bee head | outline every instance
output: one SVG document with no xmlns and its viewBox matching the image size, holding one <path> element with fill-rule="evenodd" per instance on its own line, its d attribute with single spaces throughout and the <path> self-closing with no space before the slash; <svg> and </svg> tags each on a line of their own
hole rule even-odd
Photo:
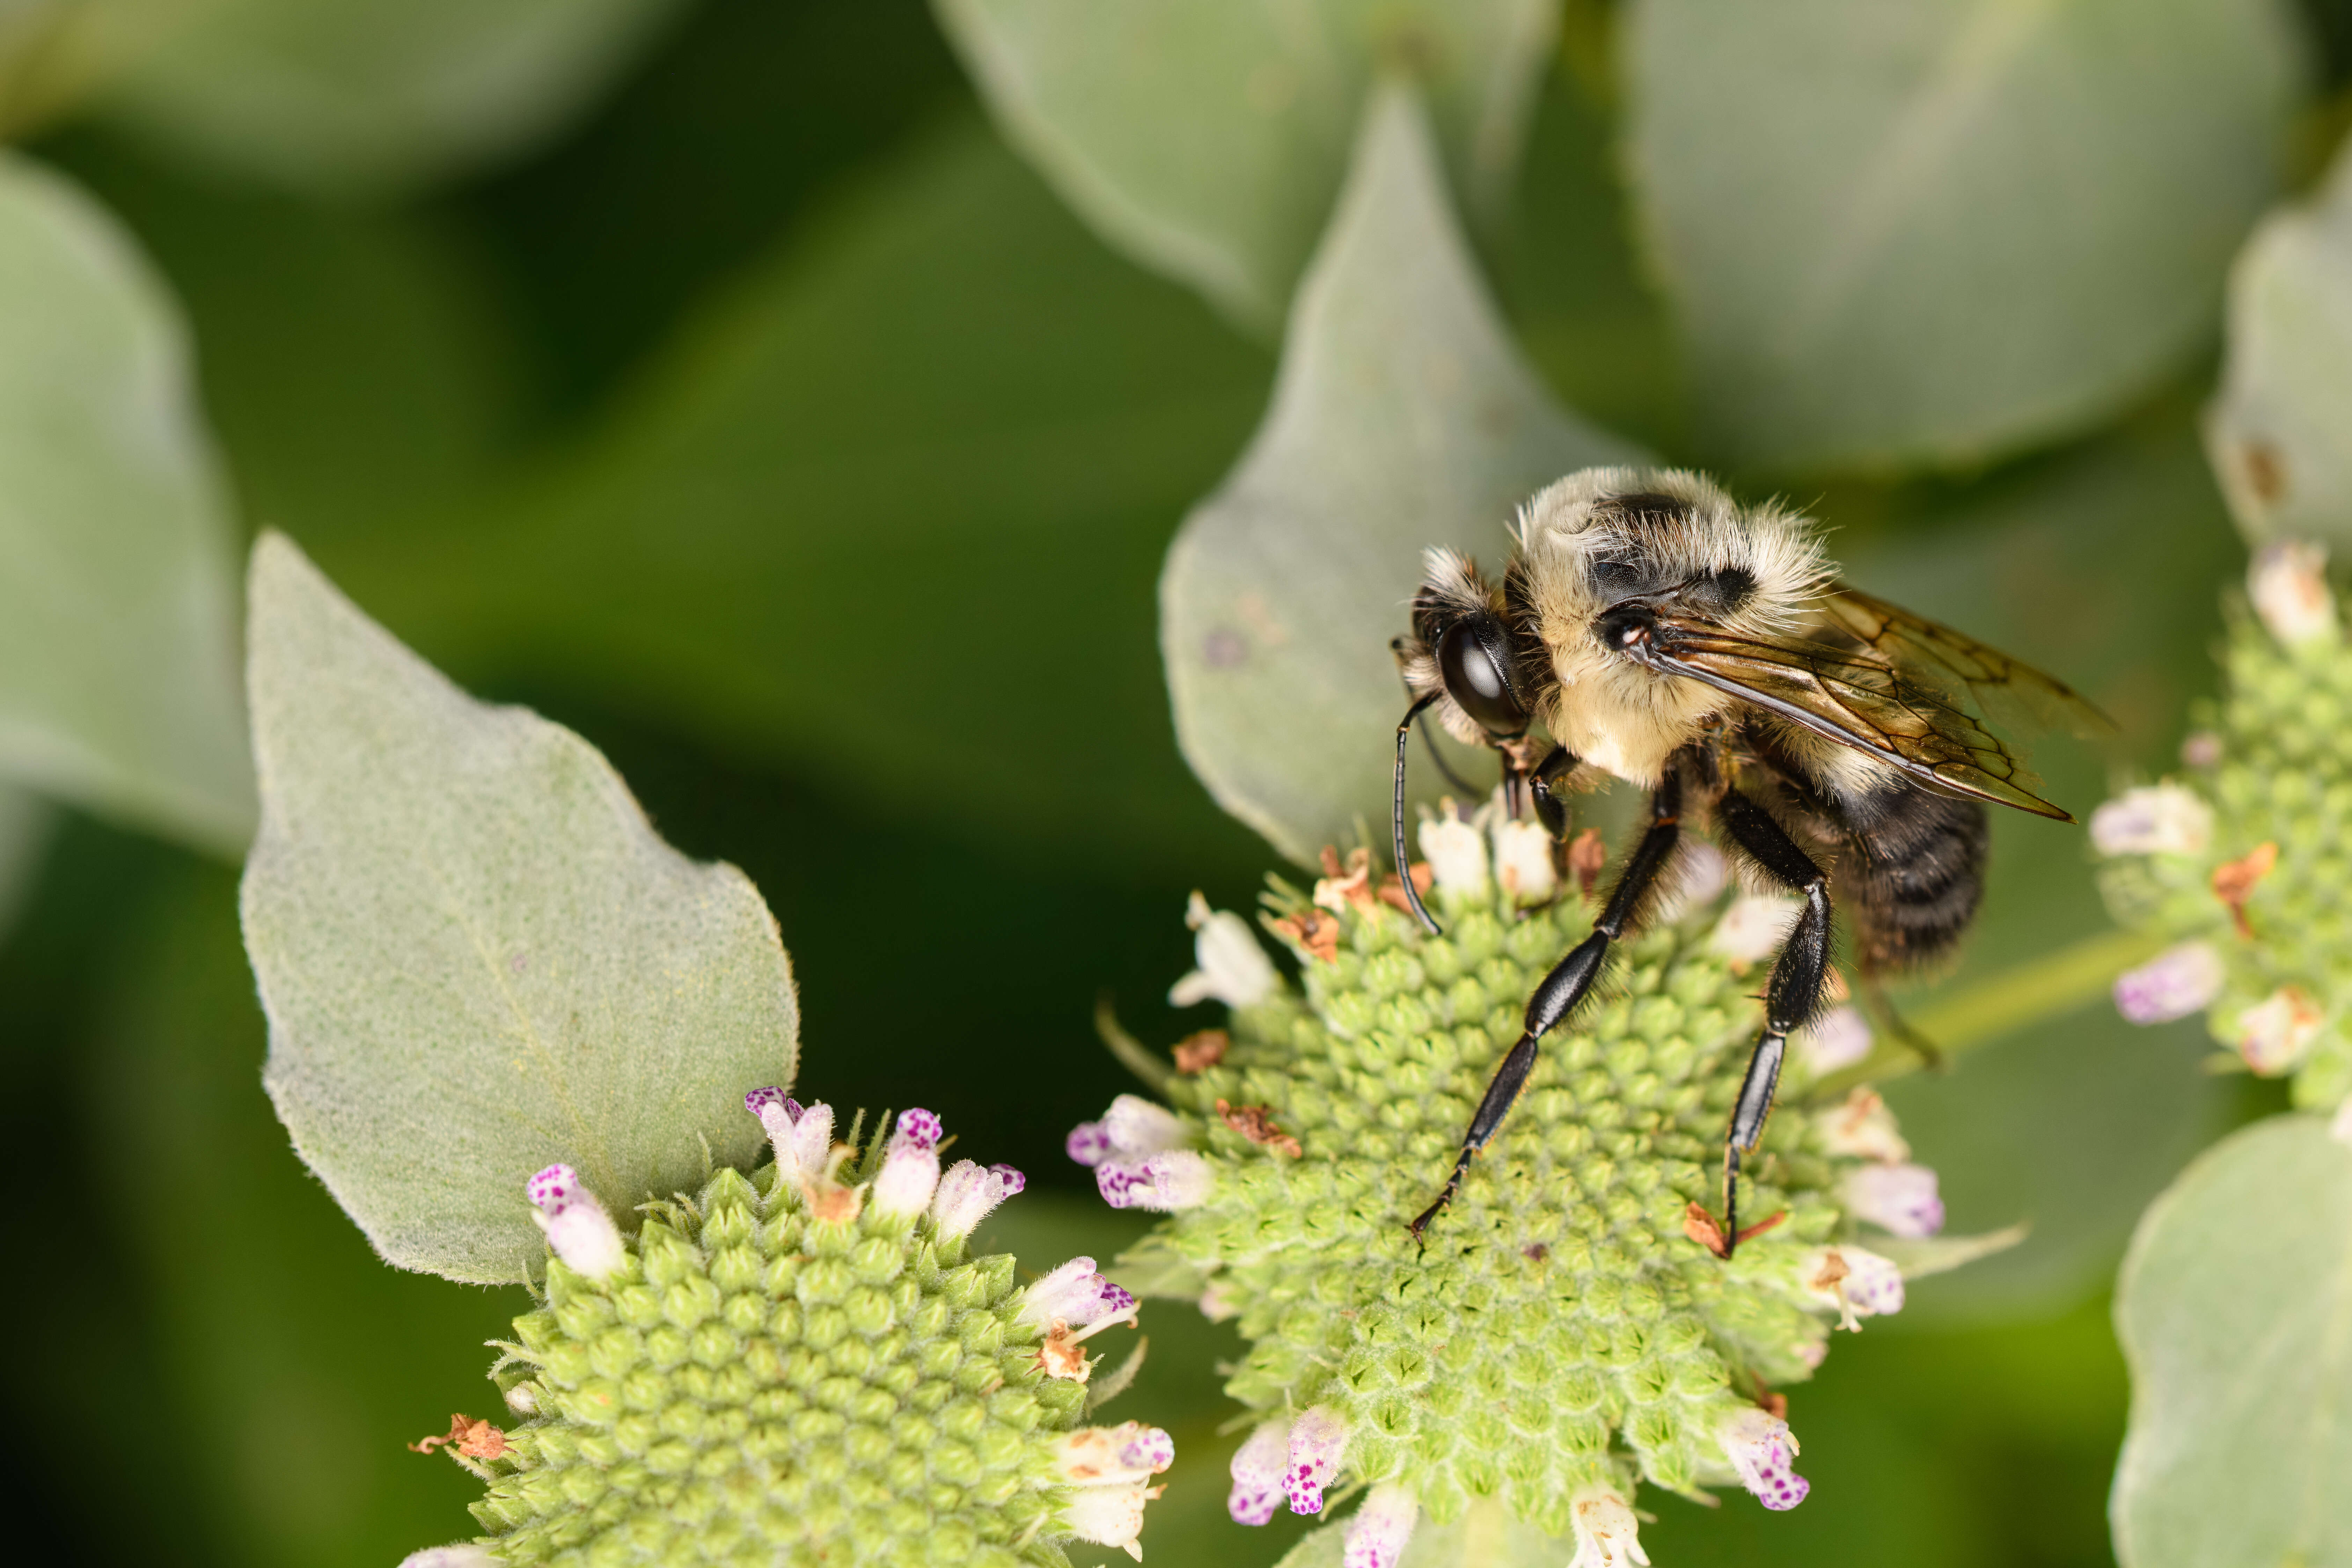
<svg viewBox="0 0 2352 1568">
<path fill-rule="evenodd" d="M 1425 579 L 1413 602 L 1413 636 L 1395 645 L 1415 698 L 1431 698 L 1444 729 L 1466 743 L 1490 743 L 1524 735 L 1531 720 L 1530 687 L 1520 668 L 1518 642 L 1507 617 L 1504 594 L 1479 574 L 1474 562 L 1454 551 L 1437 547 L 1427 552 Z"/>
</svg>

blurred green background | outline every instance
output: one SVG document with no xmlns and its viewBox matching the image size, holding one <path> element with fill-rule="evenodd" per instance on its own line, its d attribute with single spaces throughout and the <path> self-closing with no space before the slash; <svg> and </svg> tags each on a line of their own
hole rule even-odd
<svg viewBox="0 0 2352 1568">
<path fill-rule="evenodd" d="M 247 520 L 288 530 L 369 613 L 477 694 L 532 704 L 603 747 L 681 849 L 741 864 L 775 910 L 802 987 L 804 1090 L 849 1107 L 929 1103 L 976 1149 L 1032 1173 L 999 1230 L 1036 1268 L 1134 1235 L 1059 1153 L 1063 1132 L 1126 1086 L 1088 1022 L 1100 991 L 1153 1042 L 1200 1026 L 1160 1000 L 1190 962 L 1185 893 L 1246 909 L 1272 857 L 1211 803 L 1175 751 L 1157 645 L 1155 579 L 1175 523 L 1225 472 L 1265 404 L 1273 350 L 1101 245 L 992 131 L 925 6 L 913 0 L 702 0 L 686 6 L 551 140 L 458 184 L 362 200 L 297 196 L 174 157 L 119 122 L 64 122 L 29 143 L 114 210 L 155 260 L 192 319 L 204 397 Z M 6 1312 L 5 1505 L 25 1561 L 372 1565 L 467 1531 L 468 1477 L 401 1446 L 490 1402 L 479 1348 L 522 1300 L 386 1269 L 291 1153 L 258 1087 L 263 1030 L 236 934 L 230 868 L 71 814 L 58 818 L 0 945 L 0 1168 L 21 1210 Z M 1895 1096 L 1923 1157 L 1943 1169 L 1956 1230 L 2033 1220 L 2034 1238 L 1998 1262 L 1916 1288 L 1913 1310 L 1848 1342 L 1794 1399 L 1814 1497 L 1792 1516 L 1667 1502 L 1644 1543 L 1659 1564 L 1887 1560 L 1924 1565 L 2105 1563 L 2105 1493 L 2127 1395 L 2102 1294 L 2133 1216 L 2191 1151 L 2270 1099 L 2200 1074 L 2197 1026 L 2131 1031 L 2096 1005 L 2006 1040 Z M 2195 434 L 2217 338 L 2098 432 L 1979 469 L 1904 479 L 1821 472 L 1790 492 L 1820 506 L 1855 578 L 2064 672 L 2124 721 L 2114 752 L 2053 748 L 2044 769 L 2062 800 L 2084 808 L 2121 773 L 2161 771 L 2210 671 L 2219 584 L 2242 560 Z M 1577 6 L 1543 92 L 1510 218 L 1481 243 L 1523 344 L 1572 407 L 1675 458 L 1700 461 L 1663 310 L 1635 259 L 1614 171 L 1615 106 Z M 1186 1458 L 1144 1537 L 1153 1563 L 1273 1562 L 1287 1534 L 1224 1522 L 1214 1363 L 1233 1342 L 1173 1303 L 1146 1312 L 1154 1359 L 1116 1412 L 1170 1425 Z M 2005 820 L 1991 901 L 1962 983 L 2101 928 L 2078 835 Z M 2328 105 L 2352 66 L 2352 3 L 2310 7 Z M 2305 130 L 2314 150 L 2340 120 L 2321 107 Z"/>
</svg>

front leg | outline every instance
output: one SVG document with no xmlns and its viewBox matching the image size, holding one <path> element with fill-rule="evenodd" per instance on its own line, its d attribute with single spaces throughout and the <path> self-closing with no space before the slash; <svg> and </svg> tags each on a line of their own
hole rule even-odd
<svg viewBox="0 0 2352 1568">
<path fill-rule="evenodd" d="M 1725 792 L 1717 809 L 1718 819 L 1734 840 L 1776 881 L 1805 897 L 1806 906 L 1775 964 L 1767 991 L 1767 1025 L 1750 1057 L 1727 1133 L 1722 1256 L 1728 1259 L 1738 1244 L 1737 1187 L 1741 1158 L 1757 1152 L 1771 1109 L 1785 1055 L 1787 1035 L 1811 1019 L 1822 1002 L 1829 963 L 1832 910 L 1824 874 L 1769 813 L 1734 788 Z"/>
<path fill-rule="evenodd" d="M 1472 1160 L 1492 1139 L 1533 1072 L 1539 1039 L 1585 997 L 1603 968 L 1612 942 L 1621 937 L 1665 867 L 1677 842 L 1681 788 L 1678 775 L 1671 768 L 1652 800 L 1651 824 L 1591 934 L 1566 955 L 1538 985 L 1527 1006 L 1521 1036 L 1497 1068 L 1473 1117 L 1452 1172 L 1438 1197 L 1408 1227 L 1416 1240 L 1453 1199 Z"/>
</svg>

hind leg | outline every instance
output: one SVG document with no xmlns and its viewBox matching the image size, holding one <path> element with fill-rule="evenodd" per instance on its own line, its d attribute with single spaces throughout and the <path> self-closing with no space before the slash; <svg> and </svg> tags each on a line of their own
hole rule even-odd
<svg viewBox="0 0 2352 1568">
<path fill-rule="evenodd" d="M 1769 1117 L 1784 1060 L 1788 1035 L 1809 1020 L 1820 1007 L 1829 966 L 1832 909 L 1824 874 L 1767 812 L 1736 789 L 1727 790 L 1717 807 L 1717 819 L 1732 837 L 1772 879 L 1804 898 L 1807 903 L 1776 963 L 1766 992 L 1766 1026 L 1752 1052 L 1727 1131 L 1724 1187 L 1723 1257 L 1730 1257 L 1738 1240 L 1737 1197 L 1741 1159 L 1757 1152 Z"/>
</svg>

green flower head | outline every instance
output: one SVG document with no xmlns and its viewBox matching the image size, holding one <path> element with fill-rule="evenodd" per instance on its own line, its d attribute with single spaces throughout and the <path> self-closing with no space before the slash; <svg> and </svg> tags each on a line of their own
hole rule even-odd
<svg viewBox="0 0 2352 1568">
<path fill-rule="evenodd" d="M 1735 1480 L 1777 1510 L 1807 1495 L 1778 1385 L 1806 1379 L 1823 1356 L 1831 1330 L 1903 1305 L 1902 1255 L 1942 1226 L 1933 1173 L 1914 1164 L 1884 1104 L 1865 1089 L 1824 1110 L 1789 1105 L 1752 1164 L 1755 1226 L 1727 1262 L 1709 1212 L 1730 1104 L 1762 1016 L 1753 994 L 1794 910 L 1789 900 L 1722 897 L 1727 868 L 1707 845 L 1687 851 L 1683 890 L 1625 952 L 1611 991 L 1550 1035 L 1529 1088 L 1420 1247 L 1405 1229 L 1449 1170 L 1467 1121 L 1540 975 L 1590 930 L 1590 910 L 1560 879 L 1548 838 L 1492 805 L 1425 823 L 1420 839 L 1446 932 L 1426 936 L 1360 851 L 1303 894 L 1275 881 L 1265 922 L 1299 962 L 1299 984 L 1286 983 L 1240 918 L 1193 904 L 1199 966 L 1173 997 L 1224 1002 L 1230 1026 L 1184 1042 L 1161 1104 L 1126 1095 L 1069 1138 L 1110 1204 L 1165 1210 L 1171 1216 L 1128 1262 L 1161 1294 L 1193 1294 L 1213 1316 L 1235 1317 L 1251 1348 L 1226 1386 L 1263 1419 L 1234 1460 L 1233 1518 L 1264 1524 L 1278 1507 L 1318 1513 L 1339 1488 L 1366 1494 L 1347 1529 L 1350 1568 L 1392 1568 L 1423 1512 L 1442 1523 L 1485 1498 L 1553 1535 L 1575 1537 L 1588 1564 L 1642 1562 L 1633 1504 L 1637 1481 L 1690 1495 Z M 1867 1027 L 1842 1008 L 1798 1038 L 1784 1098 L 1868 1049 Z"/>
</svg>

